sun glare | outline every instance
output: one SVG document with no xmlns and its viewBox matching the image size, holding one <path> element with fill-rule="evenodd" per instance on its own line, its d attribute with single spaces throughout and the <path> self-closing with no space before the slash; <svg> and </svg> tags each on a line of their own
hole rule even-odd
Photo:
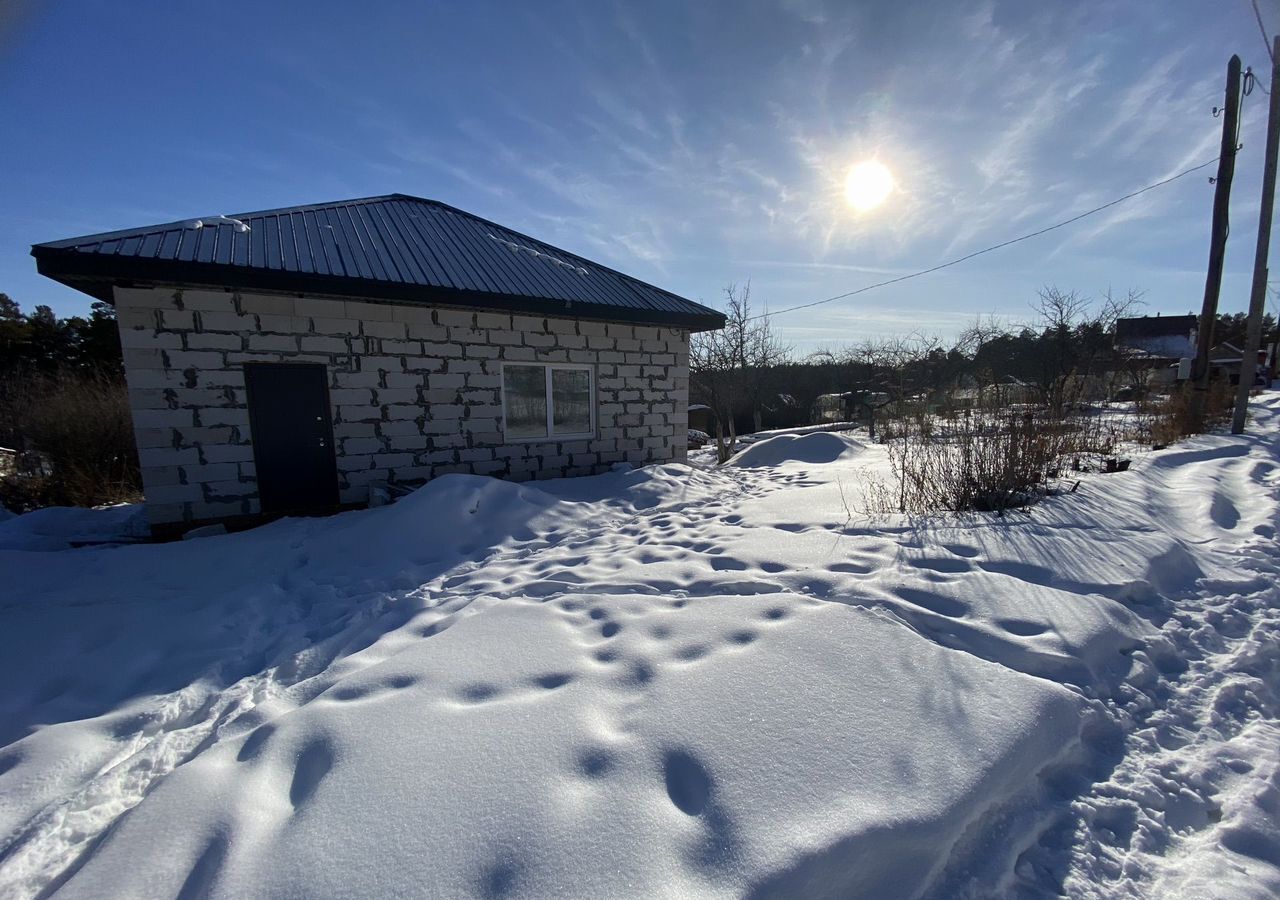
<svg viewBox="0 0 1280 900">
<path fill-rule="evenodd" d="M 853 166 L 846 179 L 845 193 L 848 203 L 859 212 L 869 211 L 879 206 L 894 189 L 894 180 L 892 174 L 886 166 L 875 160 L 868 160 Z"/>
</svg>

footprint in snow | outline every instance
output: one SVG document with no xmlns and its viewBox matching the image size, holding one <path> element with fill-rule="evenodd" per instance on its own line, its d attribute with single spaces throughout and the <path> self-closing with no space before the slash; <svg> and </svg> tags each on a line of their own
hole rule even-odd
<svg viewBox="0 0 1280 900">
<path fill-rule="evenodd" d="M 481 875 L 477 886 L 479 895 L 486 900 L 502 900 L 515 894 L 519 890 L 525 868 L 518 860 L 511 858 L 499 858 L 487 866 Z"/>
<path fill-rule="evenodd" d="M 858 563 L 838 563 L 827 566 L 827 570 L 834 573 L 847 574 L 868 574 L 871 570 L 871 566 Z"/>
<path fill-rule="evenodd" d="M 418 678 L 409 674 L 393 675 L 381 681 L 362 684 L 338 685 L 328 691 L 327 695 L 330 699 L 341 702 L 349 702 L 374 697 L 410 687 L 418 682 Z"/>
<path fill-rule="evenodd" d="M 696 836 L 686 848 L 684 855 L 689 866 L 709 875 L 720 875 L 736 867 L 740 851 L 740 843 L 735 826 L 726 809 L 716 801 L 714 780 L 703 764 L 690 752 L 683 750 L 671 750 L 666 753 L 663 760 L 663 776 L 668 797 L 676 809 L 698 822 L 699 828 Z"/>
<path fill-rule="evenodd" d="M 656 671 L 650 662 L 645 659 L 636 659 L 624 660 L 619 656 L 611 657 L 610 662 L 622 660 L 625 664 L 617 671 L 613 678 L 615 684 L 626 690 L 637 691 L 643 690 L 656 676 Z"/>
<path fill-rule="evenodd" d="M 1022 636 L 1034 636 L 1044 633 L 1048 628 L 1043 624 L 1027 620 L 1017 619 L 1002 619 L 995 622 L 999 627 L 1012 634 Z"/>
<path fill-rule="evenodd" d="M 424 625 L 418 627 L 416 631 L 419 637 L 426 638 L 434 636 L 448 629 L 455 621 L 453 616 L 447 616 Z"/>
<path fill-rule="evenodd" d="M 972 564 L 963 559 L 955 559 L 943 557 L 920 557 L 906 560 L 914 567 L 942 573 L 959 573 L 972 571 Z"/>
<path fill-rule="evenodd" d="M 296 810 L 308 801 L 314 794 L 320 783 L 332 768 L 335 760 L 332 748 L 326 739 L 315 739 L 298 755 L 289 793 L 290 802 Z"/>
<path fill-rule="evenodd" d="M 267 741 L 276 730 L 276 725 L 268 723 L 260 726 L 250 733 L 242 745 L 237 755 L 237 760 L 243 762 L 255 758 Z"/>
<path fill-rule="evenodd" d="M 969 611 L 968 606 L 960 601 L 934 592 L 904 587 L 898 588 L 896 592 L 900 598 L 909 603 L 945 617 L 954 618 L 964 617 Z"/>
<path fill-rule="evenodd" d="M 24 758 L 24 754 L 20 751 L 17 750 L 0 755 L 0 777 L 17 766 Z"/>
<path fill-rule="evenodd" d="M 190 870 L 176 896 L 176 900 L 202 900 L 210 895 L 217 877 L 222 867 L 228 848 L 228 842 L 225 835 L 217 834 L 209 842 Z"/>
<path fill-rule="evenodd" d="M 538 676 L 532 679 L 534 685 L 544 690 L 554 690 L 564 686 L 571 682 L 575 677 L 570 673 L 551 673 Z"/>
<path fill-rule="evenodd" d="M 603 778 L 616 767 L 616 757 L 609 751 L 602 748 L 590 748 L 580 754 L 577 761 L 577 770 L 585 777 L 592 779 Z"/>
<path fill-rule="evenodd" d="M 468 704 L 479 704 L 497 698 L 501 693 L 501 689 L 496 685 L 489 683 L 475 683 L 464 687 L 457 693 L 457 698 L 460 702 Z"/>
<path fill-rule="evenodd" d="M 477 705 L 496 700 L 509 694 L 499 685 L 487 682 L 476 682 L 462 687 L 455 695 L 455 700 L 462 705 Z M 552 672 L 528 678 L 528 685 L 542 691 L 553 691 L 565 686 L 574 680 L 576 676 L 568 672 Z"/>
<path fill-rule="evenodd" d="M 692 662 L 703 658 L 710 653 L 710 646 L 700 643 L 687 644 L 677 649 L 674 654 L 675 659 L 684 662 Z"/>
<path fill-rule="evenodd" d="M 674 750 L 666 752 L 663 762 L 663 773 L 668 797 L 677 809 L 689 816 L 698 816 L 706 809 L 712 790 L 712 781 L 705 768 L 693 755 L 683 750 Z"/>
<path fill-rule="evenodd" d="M 1214 494 L 1211 501 L 1210 516 L 1216 525 L 1225 530 L 1231 530 L 1237 527 L 1241 518 L 1237 507 L 1225 493 L 1219 491 Z"/>
</svg>

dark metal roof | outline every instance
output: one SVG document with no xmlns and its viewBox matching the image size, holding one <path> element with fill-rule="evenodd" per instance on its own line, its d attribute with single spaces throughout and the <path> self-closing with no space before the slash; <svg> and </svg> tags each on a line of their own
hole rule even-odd
<svg viewBox="0 0 1280 900">
<path fill-rule="evenodd" d="M 1185 337 L 1198 329 L 1198 318 L 1195 314 L 1181 316 L 1148 316 L 1117 319 L 1116 324 L 1116 342 L 1120 343 L 1132 339 L 1167 337 Z"/>
<path fill-rule="evenodd" d="M 400 194 L 197 219 L 36 244 L 32 249 L 40 273 L 110 302 L 112 284 L 141 282 L 316 294 L 409 303 L 425 303 L 671 325 L 706 331 L 724 326 L 721 313 L 443 203 Z"/>
</svg>

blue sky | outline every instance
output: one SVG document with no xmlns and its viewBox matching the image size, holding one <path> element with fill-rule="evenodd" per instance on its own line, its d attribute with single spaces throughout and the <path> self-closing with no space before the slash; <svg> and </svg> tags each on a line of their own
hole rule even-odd
<svg viewBox="0 0 1280 900">
<path fill-rule="evenodd" d="M 1223 74 L 1232 51 L 1263 73 L 1265 52 L 1248 0 L 1137 2 L 825 2 L 341 3 L 21 2 L 0 4 L 0 173 L 0 288 L 28 308 L 46 302 L 63 315 L 87 309 L 89 299 L 35 274 L 30 243 L 191 217 L 394 192 L 437 198 L 714 306 L 725 283 L 751 281 L 755 303 L 777 309 L 840 293 L 1031 231 L 1216 156 Z M 1025 320 L 1037 288 L 1047 282 L 1086 293 L 1146 289 L 1149 312 L 1198 311 L 1203 289 L 1212 191 L 1208 169 L 1078 224 L 934 275 L 774 320 L 799 351 L 914 331 L 950 336 L 981 312 Z M 1247 308 L 1267 103 L 1257 90 L 1245 102 L 1222 309 Z M 854 214 L 841 193 L 848 167 L 873 156 L 893 170 L 899 189 L 873 213 Z M 1262 0 L 1268 27 L 1280 29 L 1280 2 Z"/>
</svg>

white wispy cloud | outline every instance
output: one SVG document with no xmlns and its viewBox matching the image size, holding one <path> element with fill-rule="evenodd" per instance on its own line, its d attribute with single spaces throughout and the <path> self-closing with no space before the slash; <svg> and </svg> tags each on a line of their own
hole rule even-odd
<svg viewBox="0 0 1280 900">
<path fill-rule="evenodd" d="M 569 89 L 538 102 L 536 89 L 500 91 L 485 116 L 460 115 L 448 146 L 434 146 L 425 127 L 410 128 L 392 144 L 392 156 L 457 180 L 548 232 L 545 237 L 647 278 L 669 274 L 687 294 L 714 293 L 714 285 L 755 274 L 757 289 L 779 307 L 859 286 L 857 280 L 921 268 L 1054 222 L 1214 154 L 1213 124 L 1197 106 L 1214 103 L 1220 75 L 1206 69 L 1194 35 L 1170 31 L 1158 41 L 1138 40 L 1161 15 L 1154 10 L 1089 6 L 1049 9 L 992 0 L 966 9 L 899 10 L 799 1 L 744 9 L 729 28 L 707 8 L 671 11 L 665 20 L 616 2 L 599 14 L 553 22 L 530 11 L 521 24 L 553 54 Z M 1151 193 L 1038 243 L 1043 260 L 1059 265 L 1100 245 L 1118 253 L 1117 233 L 1146 246 L 1154 232 L 1178 228 L 1166 213 L 1179 207 L 1175 194 Z M 889 203 L 871 215 L 853 215 L 843 197 L 844 177 L 854 161 L 877 157 L 894 171 L 899 187 Z M 972 314 L 929 307 L 904 315 L 880 310 L 871 295 L 842 318 L 821 307 L 821 321 L 894 331 L 925 315 L 950 326 Z M 994 254 L 974 268 L 1002 265 Z"/>
</svg>

